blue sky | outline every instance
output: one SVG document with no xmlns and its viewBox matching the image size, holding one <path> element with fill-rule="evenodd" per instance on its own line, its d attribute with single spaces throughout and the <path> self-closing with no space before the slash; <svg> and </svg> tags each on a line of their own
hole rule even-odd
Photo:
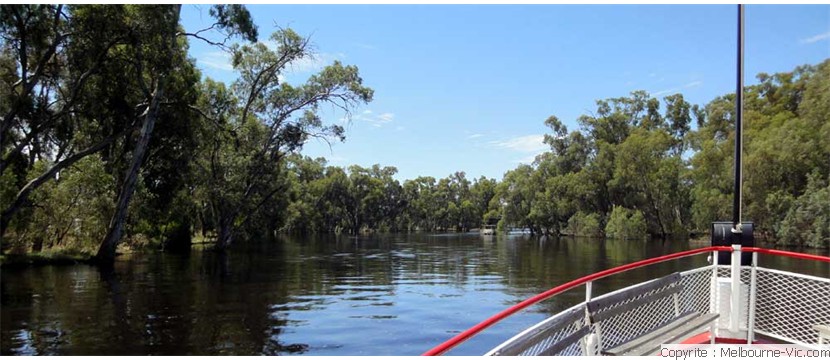
<svg viewBox="0 0 830 360">
<path fill-rule="evenodd" d="M 470 179 L 482 175 L 500 180 L 504 173 L 547 149 L 540 141 L 547 129 L 542 122 L 554 114 L 571 130 L 578 129 L 576 118 L 595 110 L 595 100 L 626 95 L 635 90 L 645 90 L 657 98 L 680 92 L 693 104 L 704 104 L 716 96 L 735 91 L 736 5 L 641 6 L 569 5 L 248 5 L 260 30 L 260 40 L 266 40 L 277 24 L 311 37 L 317 59 L 295 64 L 285 78 L 289 83 L 298 83 L 333 60 L 358 66 L 365 84 L 375 89 L 374 101 L 355 110 L 346 128 L 347 142 L 329 145 L 314 140 L 305 145 L 304 155 L 325 157 L 335 166 L 379 164 L 397 166 L 400 181 L 423 175 L 439 178 L 464 170 Z M 800 64 L 815 64 L 830 57 L 830 5 L 792 6 L 750 5 L 746 7 L 746 84 L 755 83 L 755 73 L 789 71 Z M 205 76 L 229 82 L 235 78 L 227 57 L 218 50 L 192 39 L 190 52 Z M 209 26 L 208 5 L 183 5 L 183 24 L 190 32 Z M 327 122 L 339 122 L 343 114 L 328 109 L 322 114 Z"/>
</svg>

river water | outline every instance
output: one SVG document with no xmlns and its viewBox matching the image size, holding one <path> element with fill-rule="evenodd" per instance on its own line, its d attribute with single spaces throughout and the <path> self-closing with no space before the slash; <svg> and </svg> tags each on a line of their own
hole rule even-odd
<svg viewBox="0 0 830 360">
<path fill-rule="evenodd" d="M 636 260 L 707 245 L 688 241 L 627 241 L 592 239 L 542 239 L 525 236 L 482 237 L 477 234 L 419 235 L 379 235 L 357 238 L 344 236 L 336 237 L 288 238 L 253 248 L 237 249 L 226 255 L 195 249 L 187 256 L 158 253 L 127 254 L 118 259 L 114 271 L 106 272 L 84 265 L 2 269 L 2 293 L 0 350 L 3 355 L 177 355 L 182 354 L 293 355 L 417 355 L 511 305 L 568 280 Z M 479 355 L 531 324 L 585 299 L 582 287 L 534 307 L 490 329 L 449 353 L 457 355 Z M 627 284 L 706 263 L 705 255 L 639 269 L 594 285 L 594 295 Z M 775 259 L 775 267 L 817 273 L 828 272 L 827 264 L 811 264 Z"/>
</svg>

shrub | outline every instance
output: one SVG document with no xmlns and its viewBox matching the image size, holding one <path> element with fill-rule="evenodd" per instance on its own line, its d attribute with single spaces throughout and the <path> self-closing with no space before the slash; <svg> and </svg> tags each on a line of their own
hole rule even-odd
<svg viewBox="0 0 830 360">
<path fill-rule="evenodd" d="M 647 236 L 647 226 L 642 212 L 638 210 L 631 210 L 621 206 L 614 206 L 613 210 L 609 217 L 605 230 L 606 236 L 613 238 L 624 239 L 632 239 L 643 238 Z"/>
<path fill-rule="evenodd" d="M 580 211 L 573 215 L 568 221 L 567 232 L 576 236 L 581 236 L 598 237 L 602 235 L 600 223 L 600 216 L 595 213 L 585 213 Z"/>
<path fill-rule="evenodd" d="M 804 193 L 796 199 L 778 229 L 778 242 L 782 245 L 791 245 L 817 247 L 825 248 L 830 247 L 830 186 L 821 177 L 818 173 L 813 173 L 808 178 L 808 184 Z"/>
</svg>

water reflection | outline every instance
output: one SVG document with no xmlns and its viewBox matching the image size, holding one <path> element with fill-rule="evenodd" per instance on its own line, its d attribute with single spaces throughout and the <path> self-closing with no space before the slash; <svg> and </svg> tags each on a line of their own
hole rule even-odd
<svg viewBox="0 0 830 360">
<path fill-rule="evenodd" d="M 124 256 L 109 273 L 88 266 L 44 267 L 21 270 L 4 269 L 2 275 L 2 332 L 0 352 L 4 355 L 213 354 L 415 355 L 512 304 L 568 280 L 628 262 L 687 249 L 690 243 L 681 241 L 655 242 L 517 237 L 480 237 L 476 235 L 396 235 L 392 236 L 284 238 L 279 241 L 225 254 L 196 250 L 185 256 L 155 253 Z M 454 354 L 480 354 L 522 328 L 585 298 L 581 289 L 533 308 L 475 338 Z M 675 271 L 677 264 L 665 264 L 596 283 L 594 293 L 601 293 L 660 274 Z M 784 260 L 771 264 L 821 274 L 830 272 L 826 265 Z M 684 259 L 686 265 L 703 265 L 704 258 Z"/>
</svg>

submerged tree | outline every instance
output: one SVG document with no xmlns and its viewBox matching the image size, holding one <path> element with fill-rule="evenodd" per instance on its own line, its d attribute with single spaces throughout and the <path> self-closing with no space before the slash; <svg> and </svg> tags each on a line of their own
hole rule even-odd
<svg viewBox="0 0 830 360">
<path fill-rule="evenodd" d="M 336 61 L 311 77 L 302 85 L 292 86 L 282 81 L 282 75 L 292 63 L 310 57 L 307 40 L 289 29 L 282 29 L 272 34 L 271 39 L 276 45 L 276 49 L 269 48 L 263 42 L 234 48 L 234 65 L 240 75 L 230 90 L 218 83 L 206 82 L 200 108 L 213 127 L 204 136 L 199 162 L 205 176 L 203 180 L 218 233 L 217 248 L 224 249 L 231 245 L 235 234 L 251 222 L 260 209 L 273 204 L 275 196 L 287 191 L 280 179 L 285 156 L 300 149 L 309 138 L 344 139 L 344 131 L 340 125 L 325 125 L 317 113 L 320 106 L 330 104 L 347 112 L 357 105 L 371 101 L 373 91 L 363 85 L 356 66 L 345 66 Z"/>
<path fill-rule="evenodd" d="M 84 158 L 103 149 L 125 134 L 134 124 L 131 118 L 112 119 L 95 116 L 80 110 L 86 94 L 105 68 L 119 62 L 119 54 L 115 49 L 128 43 L 129 33 L 109 20 L 118 16 L 118 9 L 106 7 L 99 13 L 87 13 L 82 6 L 65 7 L 61 5 L 3 5 L 0 17 L 0 33 L 4 40 L 0 56 L 2 68 L 2 100 L 0 106 L 3 116 L 0 126 L 0 174 L 4 185 L 2 213 L 0 217 L 0 238 L 6 233 L 8 227 L 20 210 L 29 206 L 28 200 L 32 193 L 64 169 Z"/>
</svg>

